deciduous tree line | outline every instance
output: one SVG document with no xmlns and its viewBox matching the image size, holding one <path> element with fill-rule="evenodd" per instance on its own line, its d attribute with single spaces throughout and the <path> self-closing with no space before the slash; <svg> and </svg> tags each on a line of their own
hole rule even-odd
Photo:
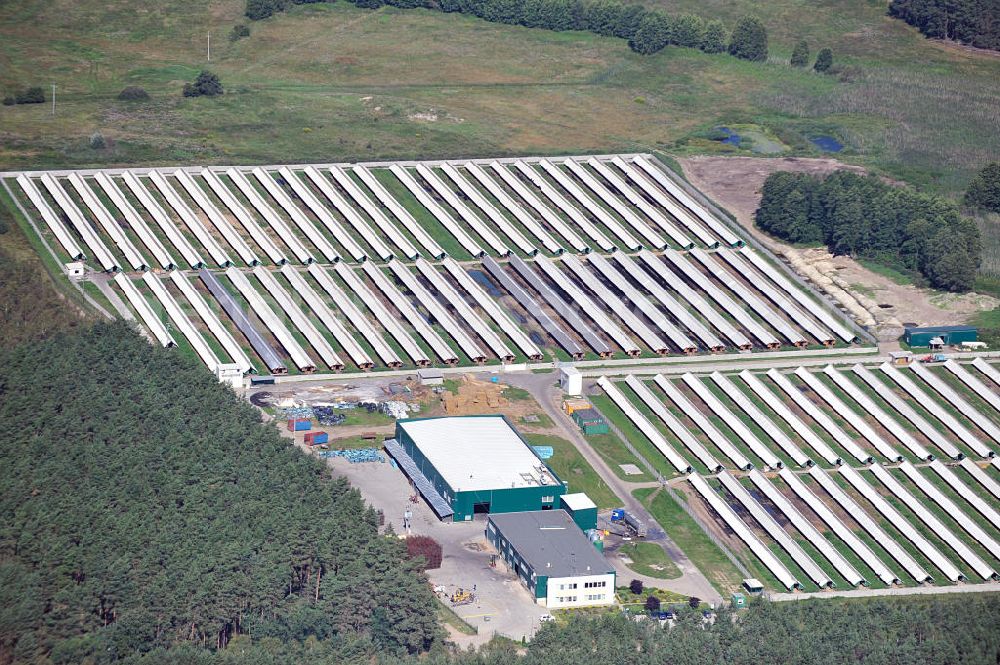
<svg viewBox="0 0 1000 665">
<path fill-rule="evenodd" d="M 470 14 L 488 21 L 557 31 L 570 30 L 585 30 L 601 35 L 627 39 L 632 50 L 644 54 L 652 54 L 670 45 L 700 49 L 708 53 L 728 52 L 735 57 L 756 61 L 767 60 L 767 36 L 765 28 L 757 17 L 749 16 L 740 19 L 730 36 L 724 24 L 718 20 L 705 20 L 698 16 L 687 14 L 674 15 L 654 9 L 649 11 L 639 4 L 620 2 L 616 0 L 348 0 L 360 7 L 373 9 L 385 5 L 408 9 L 422 7 L 441 11 Z M 294 5 L 326 0 L 247 0 L 246 16 L 253 20 L 265 19 Z"/>
<path fill-rule="evenodd" d="M 869 258 L 894 267 L 923 274 L 933 287 L 954 291 L 967 291 L 973 286 L 981 258 L 981 241 L 978 229 L 973 221 L 961 215 L 956 205 L 942 198 L 887 184 L 876 177 L 841 171 L 823 178 L 801 173 L 777 172 L 767 178 L 756 217 L 756 226 L 782 239 L 797 243 L 823 242 L 835 253 Z"/>
<path fill-rule="evenodd" d="M 891 0 L 889 7 L 889 14 L 914 26 L 927 37 L 952 40 L 982 48 L 1000 50 L 1000 4 L 995 0 Z"/>
</svg>

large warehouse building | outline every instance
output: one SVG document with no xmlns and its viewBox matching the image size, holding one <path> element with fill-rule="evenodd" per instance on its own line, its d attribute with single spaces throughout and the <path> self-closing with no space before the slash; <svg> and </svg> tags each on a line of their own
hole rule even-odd
<svg viewBox="0 0 1000 665">
<path fill-rule="evenodd" d="M 580 529 L 565 510 L 553 510 L 491 515 L 486 530 L 487 538 L 513 573 L 517 575 L 533 594 L 537 603 L 550 608 L 561 608 L 613 604 L 615 592 L 615 572 L 613 567 Z"/>
<path fill-rule="evenodd" d="M 520 511 L 548 510 L 559 506 L 560 497 L 566 492 L 566 487 L 503 416 L 466 416 L 398 420 L 396 427 L 395 441 L 386 441 L 386 449 L 403 469 L 441 519 L 451 517 L 456 521 L 470 521 L 476 513 L 504 513 Z"/>
</svg>

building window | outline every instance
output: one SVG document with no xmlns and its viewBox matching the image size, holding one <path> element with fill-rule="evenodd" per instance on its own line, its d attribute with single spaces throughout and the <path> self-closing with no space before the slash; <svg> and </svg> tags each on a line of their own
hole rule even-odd
<svg viewBox="0 0 1000 665">
<path fill-rule="evenodd" d="M 541 502 L 546 503 L 550 503 L 554 502 L 554 496 L 544 496 L 541 498 Z"/>
<path fill-rule="evenodd" d="M 577 589 L 577 583 L 573 583 L 569 585 L 569 587 L 572 591 L 573 590 Z"/>
</svg>

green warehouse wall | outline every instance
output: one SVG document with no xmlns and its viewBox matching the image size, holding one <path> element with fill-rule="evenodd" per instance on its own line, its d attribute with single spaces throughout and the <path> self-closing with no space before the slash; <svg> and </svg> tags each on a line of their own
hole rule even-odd
<svg viewBox="0 0 1000 665">
<path fill-rule="evenodd" d="M 421 452 L 415 442 L 397 422 L 395 438 L 440 495 L 451 504 L 454 512 L 453 521 L 465 521 L 473 518 L 476 503 L 490 503 L 490 513 L 520 512 L 555 508 L 559 507 L 559 497 L 566 493 L 566 487 L 551 469 L 548 470 L 557 483 L 552 485 L 532 487 L 497 489 L 472 492 L 457 492 L 447 483 L 434 466 Z M 534 451 L 521 437 L 522 442 L 530 450 Z M 545 463 L 539 458 L 540 465 Z M 541 500 L 551 497 L 549 501 Z"/>
</svg>

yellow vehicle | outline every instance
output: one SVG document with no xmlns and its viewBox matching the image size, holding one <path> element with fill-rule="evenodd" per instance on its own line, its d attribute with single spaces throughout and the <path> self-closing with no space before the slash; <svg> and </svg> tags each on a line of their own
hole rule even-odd
<svg viewBox="0 0 1000 665">
<path fill-rule="evenodd" d="M 458 588 L 456 592 L 452 594 L 450 599 L 452 604 L 457 606 L 470 604 L 475 601 L 475 596 L 471 591 L 460 588 Z"/>
</svg>

